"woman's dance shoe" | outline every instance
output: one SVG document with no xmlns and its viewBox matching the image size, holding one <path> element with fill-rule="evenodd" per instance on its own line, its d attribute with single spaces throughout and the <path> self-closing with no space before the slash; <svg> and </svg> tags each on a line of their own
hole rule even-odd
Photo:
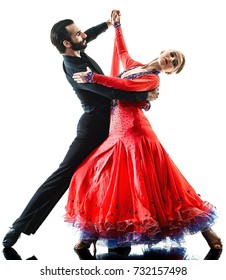
<svg viewBox="0 0 226 280">
<path fill-rule="evenodd" d="M 75 251 L 79 258 L 79 259 L 84 260 L 95 260 L 96 258 L 96 240 L 88 243 L 81 240 L 77 243 L 76 243 L 74 247 L 74 251 Z M 93 244 L 93 255 L 91 254 L 89 249 L 91 244 Z"/>
</svg>

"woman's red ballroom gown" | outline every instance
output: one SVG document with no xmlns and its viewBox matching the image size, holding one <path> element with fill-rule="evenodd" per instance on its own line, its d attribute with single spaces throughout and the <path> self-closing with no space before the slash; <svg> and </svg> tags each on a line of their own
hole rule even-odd
<svg viewBox="0 0 226 280">
<path fill-rule="evenodd" d="M 106 141 L 93 152 L 80 166 L 76 171 L 71 181 L 66 208 L 65 221 L 71 223 L 80 230 L 81 238 L 88 241 L 94 239 L 106 239 L 113 242 L 114 246 L 121 246 L 125 244 L 154 243 L 166 237 L 179 238 L 185 234 L 198 232 L 212 225 L 216 217 L 215 208 L 209 203 L 202 200 L 178 169 L 161 144 L 142 110 L 143 102 L 130 102 L 119 100 L 112 108 L 110 134 Z M 130 77 L 133 81 L 106 77 L 94 74 L 94 81 L 98 82 L 123 89 L 128 89 L 128 85 L 134 83 L 141 90 L 155 88 L 159 83 L 158 75 L 150 74 Z M 121 28 L 116 28 L 116 35 L 117 49 L 125 69 L 142 64 L 132 60 L 129 56 L 123 38 Z"/>
</svg>

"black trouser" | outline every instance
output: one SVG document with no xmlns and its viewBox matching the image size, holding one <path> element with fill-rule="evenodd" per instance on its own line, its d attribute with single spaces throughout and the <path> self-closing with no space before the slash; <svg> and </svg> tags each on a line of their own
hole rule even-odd
<svg viewBox="0 0 226 280">
<path fill-rule="evenodd" d="M 63 195 L 68 188 L 72 177 L 76 169 L 81 162 L 97 147 L 107 138 L 108 134 L 108 126 L 106 130 L 106 122 L 104 128 L 101 132 L 97 130 L 97 133 L 93 134 L 86 134 L 85 138 L 80 132 L 72 143 L 63 161 L 58 168 L 38 189 L 34 195 L 31 199 L 19 218 L 13 223 L 13 227 L 28 235 L 34 234 Z"/>
</svg>

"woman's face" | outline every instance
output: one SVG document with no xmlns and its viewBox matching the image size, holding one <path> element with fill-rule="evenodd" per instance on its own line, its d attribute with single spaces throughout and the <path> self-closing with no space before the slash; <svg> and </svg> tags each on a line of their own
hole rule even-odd
<svg viewBox="0 0 226 280">
<path fill-rule="evenodd" d="M 170 74 L 178 70 L 178 69 L 181 65 L 183 62 L 183 56 L 179 51 L 173 50 L 167 50 L 161 52 L 159 57 L 158 60 L 160 66 L 162 71 L 168 74 Z"/>
</svg>

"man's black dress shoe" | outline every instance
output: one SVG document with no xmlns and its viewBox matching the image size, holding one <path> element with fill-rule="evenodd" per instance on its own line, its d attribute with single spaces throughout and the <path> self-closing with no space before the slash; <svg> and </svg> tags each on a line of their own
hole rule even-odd
<svg viewBox="0 0 226 280">
<path fill-rule="evenodd" d="M 21 234 L 22 233 L 18 230 L 12 227 L 7 233 L 4 238 L 2 243 L 5 248 L 9 248 L 13 246 L 17 241 L 19 238 Z"/>
<path fill-rule="evenodd" d="M 5 258 L 5 259 L 10 260 L 22 260 L 21 256 L 19 255 L 15 249 L 11 248 L 4 248 L 3 250 L 3 254 Z"/>
<path fill-rule="evenodd" d="M 3 250 L 3 254 L 6 260 L 22 260 L 21 256 L 18 253 L 14 248 L 4 248 Z M 33 256 L 26 259 L 27 260 L 37 260 L 36 256 L 33 255 Z"/>
</svg>

